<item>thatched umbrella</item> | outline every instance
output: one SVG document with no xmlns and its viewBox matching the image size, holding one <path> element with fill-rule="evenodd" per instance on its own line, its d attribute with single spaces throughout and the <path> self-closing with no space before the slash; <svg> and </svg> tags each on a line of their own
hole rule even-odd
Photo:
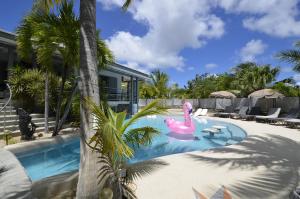
<svg viewBox="0 0 300 199">
<path fill-rule="evenodd" d="M 259 90 L 252 93 L 248 95 L 248 98 L 281 98 L 286 97 L 283 94 L 273 89 L 261 89 L 263 90 Z"/>
<path fill-rule="evenodd" d="M 248 95 L 248 98 L 256 98 L 254 99 L 264 98 L 273 99 L 273 107 L 276 107 L 276 100 L 277 98 L 281 98 L 286 97 L 283 94 L 273 89 L 263 89 L 256 91 Z"/>
<path fill-rule="evenodd" d="M 214 98 L 231 99 L 231 105 L 233 108 L 233 99 L 237 97 L 232 93 L 228 91 L 217 91 L 212 93 L 208 96 L 211 98 Z M 217 99 L 215 103 L 215 109 L 217 106 Z"/>
<path fill-rule="evenodd" d="M 236 98 L 236 96 L 232 93 L 228 91 L 217 91 L 212 93 L 208 96 L 211 98 L 224 98 L 229 99 Z"/>
</svg>

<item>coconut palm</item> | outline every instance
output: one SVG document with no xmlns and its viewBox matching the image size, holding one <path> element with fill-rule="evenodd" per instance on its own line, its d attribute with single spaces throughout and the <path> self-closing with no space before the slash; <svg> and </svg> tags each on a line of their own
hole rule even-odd
<svg viewBox="0 0 300 199">
<path fill-rule="evenodd" d="M 71 93 L 66 103 L 64 113 L 61 117 L 61 112 L 63 99 L 63 95 L 67 78 L 74 72 L 74 68 L 79 65 L 79 20 L 73 12 L 73 3 L 70 1 L 63 1 L 63 3 L 58 6 L 58 15 L 54 12 L 46 12 L 42 9 L 35 8 L 30 15 L 26 17 L 18 30 L 18 48 L 22 57 L 28 57 L 33 49 L 35 51 L 38 63 L 46 67 L 46 73 L 52 65 L 53 56 L 58 53 L 60 54 L 63 60 L 62 78 L 56 110 L 56 123 L 53 135 L 57 135 L 64 123 L 70 110 L 72 100 L 77 90 L 77 81 L 75 78 L 75 83 Z M 110 51 L 102 40 L 97 36 L 97 51 L 99 52 L 98 61 L 98 65 L 102 68 L 109 62 L 113 61 L 113 57 Z M 48 82 L 46 85 L 45 94 L 47 94 Z M 47 108 L 45 105 L 45 113 L 48 113 Z M 45 104 L 48 101 L 46 96 Z M 48 79 L 46 74 L 46 82 Z M 46 114 L 45 119 L 48 114 Z"/>
<path fill-rule="evenodd" d="M 246 95 L 256 90 L 262 89 L 265 88 L 268 83 L 270 83 L 275 80 L 275 78 L 279 73 L 279 68 L 277 67 L 273 68 L 269 65 L 258 65 L 254 63 L 250 62 L 246 62 L 248 63 L 243 63 L 233 68 L 233 71 L 235 76 L 235 80 L 233 81 L 233 85 L 237 87 L 244 95 Z"/>
<path fill-rule="evenodd" d="M 49 69 L 53 66 L 52 64 L 53 56 L 58 53 L 62 56 L 63 60 L 62 77 L 56 110 L 56 124 L 53 135 L 58 134 L 58 126 L 59 122 L 64 90 L 68 73 L 72 67 L 78 65 L 79 53 L 79 21 L 73 11 L 73 2 L 64 1 L 63 2 L 58 9 L 59 16 L 53 12 L 49 13 L 44 11 L 45 10 L 35 8 L 23 21 L 17 32 L 18 34 L 17 41 L 19 54 L 23 57 L 28 57 L 33 50 L 38 63 L 44 67 L 47 75 Z M 45 95 L 48 90 L 48 75 L 46 76 L 45 91 Z M 45 109 L 46 121 L 48 116 L 48 105 L 46 105 Z M 45 104 L 48 104 L 48 96 L 45 99 Z"/>
<path fill-rule="evenodd" d="M 153 85 L 153 87 L 156 92 L 156 97 L 160 98 L 164 98 L 168 96 L 169 92 L 168 85 L 169 78 L 167 74 L 158 70 L 156 70 L 151 73 L 151 77 Z"/>
<path fill-rule="evenodd" d="M 95 104 L 99 105 L 100 101 L 99 89 L 97 71 L 96 60 L 97 56 L 95 43 L 96 37 L 96 0 L 80 0 L 80 64 L 80 78 L 81 76 L 80 88 L 81 100 L 90 97 Z M 103 168 L 104 164 L 98 163 L 97 158 L 98 154 L 88 147 L 86 146 L 85 142 L 91 138 L 96 132 L 91 130 L 93 118 L 91 112 L 87 106 L 81 103 L 80 126 L 81 137 L 80 146 L 81 152 L 79 176 L 77 190 L 77 198 L 95 198 L 99 196 L 100 189 L 96 179 L 95 178 L 98 169 Z M 132 0 L 125 0 L 124 9 L 128 7 Z"/>
<path fill-rule="evenodd" d="M 277 57 L 282 60 L 294 64 L 294 65 L 293 69 L 298 72 L 300 72 L 300 41 L 299 41 L 295 43 L 295 46 L 297 49 L 283 51 L 278 54 Z"/>
<path fill-rule="evenodd" d="M 44 112 L 45 122 L 45 132 L 48 133 L 48 123 L 49 101 L 49 81 L 48 74 L 51 69 L 52 65 L 52 51 L 53 50 L 52 45 L 49 45 L 49 40 L 45 39 L 49 36 L 47 31 L 42 31 L 37 28 L 33 22 L 32 16 L 26 16 L 17 30 L 17 50 L 19 55 L 22 59 L 29 60 L 31 59 L 32 53 L 35 50 L 39 52 L 39 55 L 41 55 L 41 51 L 43 56 L 38 56 L 37 59 L 38 63 L 42 66 L 43 71 L 45 71 L 45 108 Z M 33 39 L 37 40 L 40 42 L 33 42 Z M 35 45 L 33 48 L 33 43 Z"/>
<path fill-rule="evenodd" d="M 80 80 L 80 88 L 81 100 L 90 97 L 92 101 L 99 105 L 100 101 L 99 89 L 97 71 L 97 61 L 96 32 L 96 0 L 80 0 Z M 97 154 L 85 145 L 86 140 L 90 139 L 96 131 L 91 131 L 92 123 L 93 119 L 89 108 L 83 104 L 81 104 L 80 125 L 81 139 L 80 146 L 81 152 L 79 176 L 77 190 L 77 198 L 95 198 L 99 197 L 99 186 L 95 177 L 97 170 L 104 165 L 97 162 Z M 55 4 L 64 0 L 37 0 L 41 1 L 45 8 L 49 8 Z M 129 6 L 132 0 L 125 0 L 123 7 L 124 11 Z"/>
<path fill-rule="evenodd" d="M 89 141 L 89 146 L 93 149 L 98 151 L 102 156 L 99 161 L 105 164 L 105 170 L 103 167 L 99 174 L 101 183 L 113 190 L 115 198 L 123 194 L 130 198 L 134 195 L 127 185 L 127 183 L 120 178 L 119 170 L 130 167 L 126 163 L 126 159 L 133 157 L 135 147 L 139 147 L 141 145 L 146 145 L 151 143 L 153 136 L 159 134 L 158 130 L 150 126 L 146 126 L 134 128 L 131 126 L 134 124 L 140 119 L 146 116 L 166 113 L 166 109 L 160 106 L 157 99 L 146 106 L 136 114 L 129 119 L 126 119 L 127 112 L 115 113 L 112 109 L 101 104 L 100 107 L 91 101 L 87 102 L 94 116 L 95 120 L 94 128 L 96 132 Z"/>
</svg>

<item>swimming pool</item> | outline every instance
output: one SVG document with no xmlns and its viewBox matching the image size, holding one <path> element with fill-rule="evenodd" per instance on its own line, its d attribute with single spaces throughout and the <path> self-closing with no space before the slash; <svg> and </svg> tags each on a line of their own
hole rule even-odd
<svg viewBox="0 0 300 199">
<path fill-rule="evenodd" d="M 128 162 L 133 163 L 157 157 L 178 153 L 215 148 L 237 143 L 243 140 L 246 136 L 245 131 L 238 127 L 232 124 L 208 119 L 193 119 L 196 127 L 195 135 L 185 135 L 170 133 L 164 121 L 167 116 L 159 116 L 155 117 L 148 117 L 140 120 L 131 127 L 133 128 L 143 126 L 152 126 L 157 128 L 162 133 L 154 138 L 150 146 L 145 146 L 135 149 L 135 156 Z M 22 154 L 16 154 L 18 158 L 30 177 L 34 181 L 47 177 L 71 171 L 78 170 L 80 158 L 80 148 L 79 139 L 78 137 L 58 145 L 51 145 Z M 212 136 L 201 131 L 205 128 L 213 127 L 214 125 L 223 126 L 222 133 Z M 175 120 L 182 120 L 184 118 L 176 116 Z"/>
</svg>

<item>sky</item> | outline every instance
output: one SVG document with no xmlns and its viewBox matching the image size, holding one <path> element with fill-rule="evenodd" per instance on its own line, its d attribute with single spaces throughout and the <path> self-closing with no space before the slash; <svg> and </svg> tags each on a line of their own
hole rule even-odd
<svg viewBox="0 0 300 199">
<path fill-rule="evenodd" d="M 170 77 L 170 84 L 177 83 L 182 87 L 197 74 L 208 73 L 216 74 L 231 71 L 231 68 L 242 62 L 253 61 L 259 64 L 269 64 L 281 67 L 281 73 L 276 79 L 280 80 L 289 77 L 294 77 L 296 81 L 300 82 L 300 75 L 292 71 L 292 66 L 277 59 L 274 55 L 283 50 L 292 49 L 294 44 L 300 38 L 300 0 L 175 0 L 134 0 L 127 12 L 123 12 L 120 7 L 125 0 L 97 0 L 97 28 L 101 30 L 101 36 L 106 42 L 115 56 L 117 63 L 148 73 L 156 69 L 166 72 Z M 5 0 L 1 2 L 0 13 L 0 28 L 11 32 L 15 31 L 23 17 L 30 11 L 34 0 Z M 79 0 L 75 0 L 75 12 L 78 13 L 79 7 Z"/>
</svg>

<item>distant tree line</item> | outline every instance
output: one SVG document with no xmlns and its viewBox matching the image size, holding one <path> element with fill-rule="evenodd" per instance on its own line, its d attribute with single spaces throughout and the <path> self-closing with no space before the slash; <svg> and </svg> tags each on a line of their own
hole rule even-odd
<svg viewBox="0 0 300 199">
<path fill-rule="evenodd" d="M 257 90 L 268 88 L 275 89 L 287 96 L 299 96 L 299 89 L 292 77 L 280 82 L 275 82 L 280 71 L 280 67 L 273 67 L 269 64 L 265 65 L 259 65 L 253 62 L 245 62 L 233 67 L 229 73 L 227 72 L 219 74 L 211 74 L 207 73 L 201 74 L 196 74 L 195 78 L 187 82 L 187 84 L 182 89 L 176 84 L 169 85 L 169 78 L 167 74 L 158 70 L 153 71 L 151 74 L 152 81 L 144 83 L 140 86 L 139 93 L 140 91 L 140 97 L 148 99 L 153 98 L 209 98 L 210 93 L 223 90 L 232 92 L 239 97 L 246 97 L 251 93 Z M 282 52 L 277 56 L 285 61 L 286 52 Z"/>
</svg>

